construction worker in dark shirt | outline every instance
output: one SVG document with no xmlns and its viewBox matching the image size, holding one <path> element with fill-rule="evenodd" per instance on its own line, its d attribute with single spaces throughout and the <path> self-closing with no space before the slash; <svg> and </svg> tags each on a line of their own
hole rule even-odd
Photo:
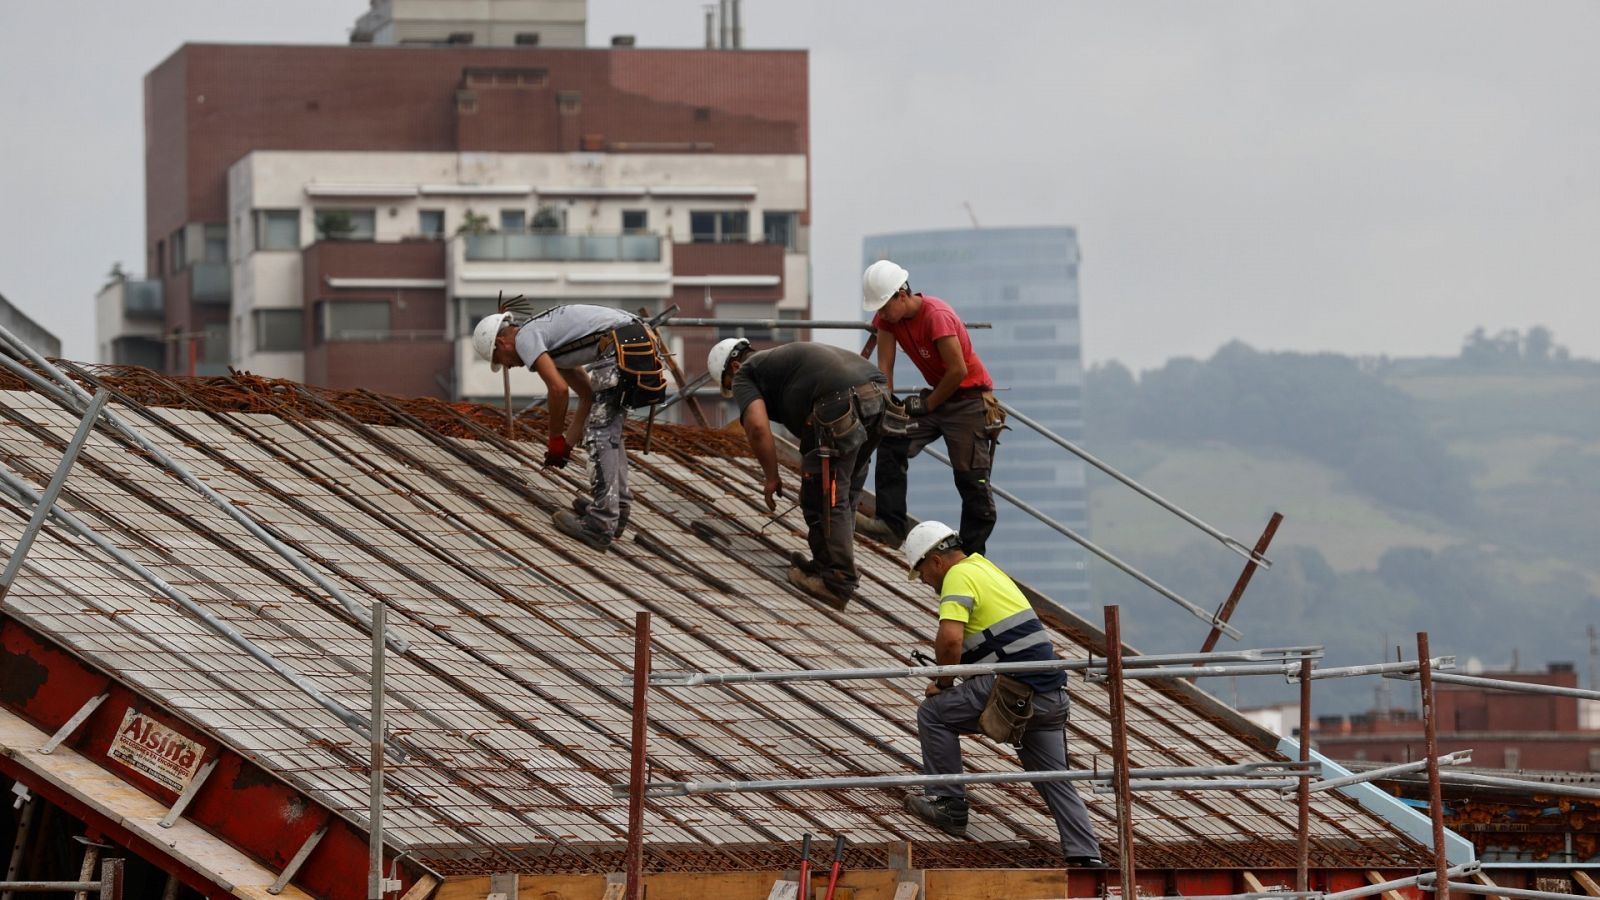
<svg viewBox="0 0 1600 900">
<path fill-rule="evenodd" d="M 781 487 L 771 422 L 777 421 L 798 438 L 802 457 L 802 481 L 799 501 L 807 526 L 811 558 L 791 557 L 789 582 L 835 608 L 843 608 L 857 589 L 858 577 L 853 560 L 854 514 L 879 437 L 887 396 L 884 375 L 870 363 L 849 351 L 820 343 L 799 342 L 753 353 L 747 340 L 732 337 L 715 344 L 708 356 L 708 372 L 720 377 L 723 395 L 734 397 L 749 444 L 764 472 L 763 493 L 768 510 L 774 510 Z"/>
<path fill-rule="evenodd" d="M 907 477 L 909 461 L 935 440 L 943 437 L 962 504 L 959 531 L 964 551 L 982 554 L 998 517 L 989 481 L 1000 430 L 1006 417 L 993 393 L 993 382 L 972 345 L 965 325 L 949 304 L 935 297 L 910 290 L 908 271 L 889 260 L 878 260 L 863 273 L 863 302 L 865 310 L 873 313 L 878 363 L 892 391 L 896 385 L 895 366 L 897 346 L 916 365 L 930 387 L 905 398 L 905 411 L 912 418 L 904 436 L 886 437 L 879 450 L 875 478 L 876 519 L 862 519 L 861 533 L 889 543 L 900 544 L 907 531 Z"/>
</svg>

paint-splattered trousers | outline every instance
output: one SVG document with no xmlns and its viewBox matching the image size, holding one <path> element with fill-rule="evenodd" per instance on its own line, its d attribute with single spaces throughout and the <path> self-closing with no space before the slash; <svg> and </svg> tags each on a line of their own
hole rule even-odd
<svg viewBox="0 0 1600 900">
<path fill-rule="evenodd" d="M 628 464 L 624 442 L 624 426 L 626 417 L 615 359 L 602 359 L 587 368 L 595 399 L 585 423 L 583 441 L 588 454 L 588 474 L 592 499 L 584 515 L 584 526 L 609 538 L 617 533 L 619 523 L 627 520 L 631 506 L 631 493 L 628 487 Z"/>
<path fill-rule="evenodd" d="M 959 774 L 963 769 L 959 735 L 980 733 L 979 719 L 994 683 L 994 675 L 982 675 L 967 679 L 924 700 L 918 711 L 918 732 L 925 774 Z M 1067 770 L 1065 728 L 1070 704 L 1064 687 L 1052 691 L 1036 692 L 1033 699 L 1034 713 L 1018 752 L 1025 771 Z M 1100 857 L 1101 850 L 1082 798 L 1067 782 L 1039 782 L 1035 784 L 1055 820 L 1065 856 Z M 965 797 L 964 785 L 941 785 L 927 788 L 928 797 Z"/>
</svg>

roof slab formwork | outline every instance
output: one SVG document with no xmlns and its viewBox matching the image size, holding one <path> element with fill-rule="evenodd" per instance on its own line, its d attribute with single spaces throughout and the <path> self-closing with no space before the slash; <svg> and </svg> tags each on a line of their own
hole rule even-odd
<svg viewBox="0 0 1600 900">
<path fill-rule="evenodd" d="M 245 375 L 197 380 L 63 364 L 87 390 L 109 389 L 111 410 L 288 546 L 350 599 L 385 604 L 391 633 L 409 646 L 387 657 L 387 725 L 406 761 L 388 766 L 384 836 L 408 887 L 421 877 L 614 872 L 622 868 L 628 806 L 611 789 L 628 781 L 634 614 L 649 611 L 657 672 L 843 668 L 889 664 L 932 638 L 935 598 L 907 578 L 894 549 L 860 539 L 861 593 L 844 613 L 817 606 L 785 582 L 788 553 L 806 550 L 802 518 L 794 510 L 773 522 L 761 503 L 759 470 L 736 434 L 655 425 L 651 453 L 630 452 L 633 515 L 627 536 L 601 555 L 554 531 L 548 517 L 587 490 L 582 467 L 541 469 L 543 422 L 534 413 L 506 440 L 504 415 L 479 406 L 330 392 Z M 54 732 L 91 697 L 109 695 L 63 746 L 168 806 L 208 760 L 218 760 L 182 816 L 276 872 L 321 828 L 325 833 L 293 880 L 310 895 L 364 897 L 369 776 L 366 738 L 84 538 L 53 521 L 43 528 L 1 609 L 0 706 L 42 732 Z M 347 607 L 117 432 L 101 426 L 90 435 L 57 504 L 351 711 L 368 707 L 370 637 Z M 1055 826 L 1030 784 L 976 787 L 968 839 L 951 838 L 902 812 L 900 791 L 877 789 L 650 798 L 646 811 L 646 870 L 660 874 L 792 868 L 803 832 L 849 838 L 848 868 L 886 868 L 889 846 L 914 846 L 918 866 L 933 869 L 1059 867 Z M 650 780 L 693 781 L 919 773 L 915 726 L 921 683 L 891 680 L 652 688 L 648 726 Z M 1138 793 L 1132 828 L 1142 870 L 1294 869 L 1296 804 L 1266 791 Z M 1126 686 L 1131 766 L 1210 766 L 1283 758 L 1271 737 L 1184 682 L 1132 680 Z M 1314 794 L 1309 839 L 1313 869 L 1426 869 L 1430 852 L 1337 791 Z M 0 464 L 42 492 L 81 418 L 10 371 L 0 371 Z M 1073 767 L 1110 769 L 1112 741 L 1106 686 L 1074 678 L 1068 740 Z M 1061 610 L 1046 613 L 1057 651 L 1068 658 L 1103 654 L 1103 636 L 1087 623 Z M 973 737 L 965 761 L 972 772 L 1019 770 L 1014 750 Z M 30 503 L 0 495 L 0 545 L 10 554 L 33 512 Z M 1114 796 L 1078 788 L 1107 844 L 1117 831 Z M 154 760 L 137 755 L 141 715 L 163 742 Z"/>
</svg>

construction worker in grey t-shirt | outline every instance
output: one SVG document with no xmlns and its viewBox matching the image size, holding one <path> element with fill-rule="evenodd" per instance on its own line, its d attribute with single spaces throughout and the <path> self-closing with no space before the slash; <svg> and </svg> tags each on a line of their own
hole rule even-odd
<svg viewBox="0 0 1600 900">
<path fill-rule="evenodd" d="M 636 316 L 615 308 L 575 304 L 554 307 L 519 323 L 514 313 L 500 311 L 479 321 L 473 335 L 474 350 L 498 372 L 502 366 L 525 366 L 538 374 L 548 390 L 549 437 L 543 465 L 564 468 L 581 436 L 589 455 L 590 497 L 578 499 L 572 510 L 558 510 L 552 517 L 557 529 L 595 549 L 605 550 L 626 525 L 631 505 L 623 431 L 626 407 L 643 405 L 639 385 L 640 368 L 654 362 L 656 401 L 665 388 L 660 378 L 659 346 L 652 330 Z M 568 387 L 578 395 L 578 407 L 569 425 L 567 418 Z"/>
<path fill-rule="evenodd" d="M 723 395 L 734 398 L 746 436 L 764 474 L 764 497 L 769 510 L 776 510 L 775 495 L 781 491 L 776 454 L 770 423 L 779 422 L 798 439 L 802 456 L 800 504 L 807 526 L 811 559 L 795 553 L 788 574 L 789 582 L 835 608 L 843 608 L 857 589 L 858 577 L 853 560 L 854 514 L 881 431 L 887 399 L 886 378 L 875 366 L 849 351 L 819 343 L 799 342 L 753 353 L 748 340 L 730 337 L 714 346 L 708 356 L 708 371 L 721 379 Z"/>
</svg>

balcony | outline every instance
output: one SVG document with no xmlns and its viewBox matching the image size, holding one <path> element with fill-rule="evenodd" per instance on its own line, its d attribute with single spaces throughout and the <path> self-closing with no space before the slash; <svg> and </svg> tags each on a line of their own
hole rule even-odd
<svg viewBox="0 0 1600 900">
<path fill-rule="evenodd" d="M 198 305 L 228 304 L 231 300 L 231 273 L 226 263 L 210 262 L 195 262 L 189 269 L 191 281 L 191 302 Z"/>
<path fill-rule="evenodd" d="M 164 317 L 164 297 L 161 282 L 146 280 L 128 280 L 123 282 L 122 312 L 125 318 L 132 320 L 146 320 L 161 321 Z"/>
<path fill-rule="evenodd" d="M 659 236 L 648 234 L 577 235 L 559 234 L 512 234 L 467 235 L 463 237 L 466 261 L 581 261 L 604 262 L 659 262 L 662 257 L 662 241 Z"/>
</svg>

